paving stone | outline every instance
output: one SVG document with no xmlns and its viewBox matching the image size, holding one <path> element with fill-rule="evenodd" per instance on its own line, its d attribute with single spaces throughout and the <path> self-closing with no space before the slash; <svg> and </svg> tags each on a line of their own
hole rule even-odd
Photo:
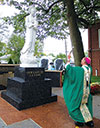
<svg viewBox="0 0 100 128">
<path fill-rule="evenodd" d="M 100 119 L 100 95 L 94 95 L 93 98 L 93 116 L 99 119 Z"/>
<path fill-rule="evenodd" d="M 6 128 L 6 125 L 4 121 L 0 118 L 0 128 Z"/>
<path fill-rule="evenodd" d="M 7 128 L 43 128 L 40 126 L 31 119 L 28 119 L 26 120 L 12 124 L 13 125 L 8 125 Z"/>
<path fill-rule="evenodd" d="M 94 95 L 93 98 L 93 116 L 98 119 L 100 119 L 100 94 L 96 95 Z M 52 93 L 57 95 L 63 97 L 63 88 L 52 88 Z"/>
</svg>

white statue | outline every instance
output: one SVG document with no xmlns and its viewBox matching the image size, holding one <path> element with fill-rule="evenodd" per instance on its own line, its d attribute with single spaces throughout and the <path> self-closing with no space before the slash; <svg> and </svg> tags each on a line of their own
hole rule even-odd
<svg viewBox="0 0 100 128">
<path fill-rule="evenodd" d="M 26 17 L 25 24 L 26 28 L 25 43 L 21 51 L 21 55 L 20 57 L 21 65 L 19 66 L 24 67 L 32 67 L 36 66 L 36 58 L 34 56 L 35 44 L 36 38 L 36 34 L 38 23 L 36 17 L 36 10 L 34 6 L 33 5 L 29 7 L 29 12 L 30 14 Z"/>
</svg>

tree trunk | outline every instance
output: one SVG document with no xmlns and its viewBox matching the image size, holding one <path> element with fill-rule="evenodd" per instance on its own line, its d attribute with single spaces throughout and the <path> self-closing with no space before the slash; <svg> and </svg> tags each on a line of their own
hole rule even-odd
<svg viewBox="0 0 100 128">
<path fill-rule="evenodd" d="M 66 0 L 66 4 L 68 13 L 67 16 L 68 20 L 68 24 L 70 33 L 70 37 L 71 39 L 72 45 L 74 48 L 73 49 L 73 53 L 75 64 L 75 65 L 80 66 L 81 62 L 80 64 L 82 58 L 85 56 L 84 53 L 82 40 L 80 31 L 79 30 L 77 23 L 76 12 L 75 14 L 74 4 L 74 0 Z"/>
<path fill-rule="evenodd" d="M 67 43 L 65 39 L 65 49 L 66 59 L 66 63 L 67 61 Z"/>
</svg>

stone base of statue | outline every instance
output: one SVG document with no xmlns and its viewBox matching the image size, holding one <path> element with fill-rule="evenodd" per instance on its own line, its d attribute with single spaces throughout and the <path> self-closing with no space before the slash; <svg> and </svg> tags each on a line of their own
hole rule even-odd
<svg viewBox="0 0 100 128">
<path fill-rule="evenodd" d="M 33 52 L 29 53 L 27 53 L 21 54 L 20 59 L 21 62 L 20 67 L 37 67 L 38 65 L 37 59 L 33 54 Z"/>
<path fill-rule="evenodd" d="M 56 95 L 52 95 L 52 89 L 51 91 L 52 84 L 52 80 L 48 78 L 45 78 L 45 75 L 44 68 L 42 68 L 36 67 L 32 68 L 16 67 L 15 69 L 15 73 L 13 78 L 8 78 L 7 89 L 7 90 L 2 92 L 1 95 L 2 99 L 3 98 L 12 105 L 19 110 L 27 109 L 28 108 L 37 106 L 45 104 L 52 102 L 57 101 L 57 97 Z"/>
</svg>

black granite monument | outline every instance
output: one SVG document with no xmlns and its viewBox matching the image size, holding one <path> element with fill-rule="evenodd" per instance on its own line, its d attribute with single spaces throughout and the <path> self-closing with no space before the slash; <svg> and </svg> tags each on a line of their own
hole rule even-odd
<svg viewBox="0 0 100 128">
<path fill-rule="evenodd" d="M 47 59 L 42 59 L 41 62 L 41 67 L 45 68 L 45 70 L 48 70 L 48 64 L 49 60 Z"/>
<path fill-rule="evenodd" d="M 44 68 L 30 68 L 16 67 L 15 69 L 15 73 L 13 78 L 8 78 L 7 89 L 7 90 L 2 92 L 1 95 L 2 99 L 3 98 L 19 110 L 27 109 L 28 108 L 37 106 L 52 102 L 57 101 L 57 96 L 52 94 L 51 95 L 52 80 L 48 78 L 45 78 L 45 73 Z"/>
<path fill-rule="evenodd" d="M 46 70 L 45 73 L 45 75 L 46 77 L 51 79 L 52 81 L 52 87 L 62 87 L 62 71 L 52 70 L 54 71 L 50 70 Z"/>
<path fill-rule="evenodd" d="M 54 67 L 55 65 L 55 70 L 63 70 L 63 64 L 64 64 L 63 60 L 59 58 L 60 59 L 56 59 L 54 63 L 55 64 Z"/>
</svg>

